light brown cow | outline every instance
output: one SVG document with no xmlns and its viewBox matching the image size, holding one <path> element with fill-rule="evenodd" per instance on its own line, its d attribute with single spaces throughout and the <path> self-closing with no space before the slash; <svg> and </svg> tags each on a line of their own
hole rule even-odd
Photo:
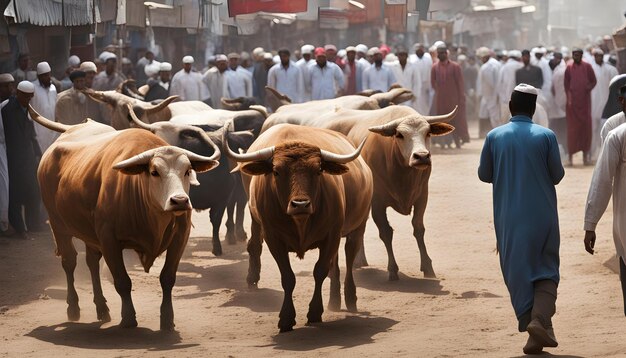
<svg viewBox="0 0 626 358">
<path fill-rule="evenodd" d="M 319 259 L 314 267 L 315 288 L 307 317 L 309 323 L 321 322 L 323 310 L 321 291 L 322 284 L 332 265 L 337 271 L 332 277 L 329 308 L 338 310 L 340 306 L 339 274 L 336 259 L 341 236 L 347 236 L 346 249 L 346 273 L 344 293 L 347 308 L 351 311 L 356 311 L 356 290 L 352 274 L 352 264 L 364 233 L 372 192 L 372 177 L 369 169 L 359 154 L 363 146 L 363 142 L 356 150 L 342 134 L 328 130 L 302 127 L 285 124 L 271 128 L 257 139 L 246 154 L 236 154 L 227 147 L 223 150 L 234 160 L 245 163 L 240 168 L 243 173 L 244 184 L 249 196 L 249 204 L 252 217 L 252 236 L 248 245 L 250 264 L 248 280 L 249 285 L 256 287 L 260 270 L 261 232 L 281 272 L 281 281 L 285 293 L 278 326 L 281 332 L 293 330 L 296 315 L 292 297 L 296 279 L 289 262 L 289 252 L 295 252 L 301 259 L 308 250 L 319 248 Z M 336 153 L 350 153 L 341 155 Z"/>
<path fill-rule="evenodd" d="M 212 110 L 211 107 L 199 101 L 191 101 L 173 102 L 179 97 L 175 96 L 171 96 L 156 105 L 130 97 L 116 91 L 96 91 L 89 89 L 82 91 L 87 95 L 94 100 L 108 105 L 111 112 L 110 122 L 112 127 L 119 130 L 129 128 L 131 120 L 127 106 L 130 103 L 136 116 L 146 123 L 153 123 L 161 121 L 166 121 L 175 116 L 190 113 L 194 113 L 202 111 Z"/>
<path fill-rule="evenodd" d="M 99 260 L 103 256 L 113 276 L 115 287 L 122 300 L 121 327 L 137 327 L 131 295 L 131 282 L 124 265 L 122 249 L 135 249 L 147 273 L 157 256 L 167 251 L 165 263 L 160 276 L 163 295 L 160 326 L 162 330 L 172 330 L 174 326 L 171 293 L 176 277 L 176 271 L 190 232 L 192 207 L 188 194 L 190 184 L 196 184 L 194 171 L 205 172 L 217 166 L 220 153 L 216 146 L 214 156 L 206 157 L 172 146 L 148 131 L 137 129 L 118 131 L 109 126 L 89 120 L 82 124 L 70 126 L 48 121 L 29 107 L 31 118 L 50 129 L 64 132 L 43 155 L 38 170 L 38 177 L 43 202 L 47 210 L 56 245 L 56 254 L 61 256 L 68 283 L 68 319 L 77 321 L 80 317 L 77 292 L 74 287 L 74 274 L 77 253 L 72 242 L 72 236 L 86 242 L 87 262 L 91 274 L 98 320 L 110 321 L 109 309 L 102 292 L 99 273 Z"/>
<path fill-rule="evenodd" d="M 357 110 L 341 110 L 316 118 L 316 125 L 342 133 L 354 144 L 360 143 L 371 132 L 378 134 L 370 138 L 363 149 L 362 156 L 372 171 L 374 180 L 374 193 L 372 201 L 372 217 L 379 230 L 379 235 L 386 247 L 388 254 L 388 271 L 390 280 L 398 280 L 398 267 L 394 256 L 392 244 L 393 230 L 388 221 L 386 213 L 387 206 L 401 214 L 410 215 L 413 210 L 412 222 L 414 235 L 420 251 L 421 263 L 420 269 L 426 277 L 436 277 L 432 265 L 432 261 L 427 252 L 424 240 L 425 229 L 423 220 L 428 198 L 428 182 L 431 171 L 430 146 L 430 137 L 448 134 L 455 128 L 446 123 L 456 115 L 456 109 L 449 114 L 441 116 L 423 116 L 408 106 L 392 106 L 382 109 L 369 111 Z M 310 113 L 301 114 L 304 123 L 310 123 Z"/>
</svg>

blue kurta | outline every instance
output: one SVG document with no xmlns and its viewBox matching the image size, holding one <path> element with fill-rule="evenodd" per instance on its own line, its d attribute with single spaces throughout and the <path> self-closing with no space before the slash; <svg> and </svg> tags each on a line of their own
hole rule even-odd
<svg viewBox="0 0 626 358">
<path fill-rule="evenodd" d="M 494 221 L 501 268 L 518 321 L 520 331 L 525 331 L 527 323 L 522 320 L 533 307 L 534 281 L 550 279 L 559 284 L 559 250 L 560 240 L 555 186 L 565 176 L 555 135 L 551 130 L 532 123 L 531 118 L 524 116 L 513 116 L 509 123 L 494 129 L 487 135 L 481 155 L 478 175 L 481 181 L 493 184 L 493 201 Z"/>
</svg>

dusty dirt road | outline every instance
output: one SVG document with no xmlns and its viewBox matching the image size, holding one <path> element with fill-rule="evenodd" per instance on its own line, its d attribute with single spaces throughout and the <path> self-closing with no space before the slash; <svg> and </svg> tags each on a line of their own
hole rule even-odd
<svg viewBox="0 0 626 358">
<path fill-rule="evenodd" d="M 324 323 L 314 326 L 304 326 L 313 287 L 312 271 L 318 252 L 310 251 L 302 261 L 292 256 L 292 264 L 297 277 L 295 296 L 297 326 L 293 332 L 278 334 L 277 323 L 282 297 L 279 272 L 266 247 L 263 253 L 262 277 L 257 291 L 249 291 L 246 284 L 247 256 L 244 244 L 224 245 L 224 255 L 219 258 L 212 256 L 207 212 L 194 214 L 195 228 L 180 267 L 174 293 L 176 333 L 159 333 L 159 309 L 161 294 L 158 277 L 164 259 L 159 259 L 147 275 L 129 252 L 127 264 L 133 283 L 133 294 L 139 329 L 119 329 L 120 301 L 107 270 L 103 270 L 103 287 L 111 309 L 112 322 L 103 325 L 97 322 L 87 267 L 84 262 L 84 246 L 79 241 L 80 255 L 76 276 L 82 314 L 80 322 L 66 322 L 65 277 L 49 233 L 27 241 L 0 238 L 0 356 L 13 357 L 133 357 L 137 356 L 178 357 L 214 356 L 219 357 L 320 356 L 498 357 L 520 357 L 527 335 L 516 331 L 517 324 L 499 268 L 495 247 L 491 203 L 491 187 L 477 180 L 476 172 L 482 141 L 475 140 L 461 150 L 435 151 L 433 172 L 430 183 L 430 199 L 426 217 L 426 242 L 438 279 L 424 279 L 419 269 L 419 257 L 409 218 L 390 211 L 390 220 L 395 230 L 395 251 L 401 274 L 398 282 L 387 282 L 385 248 L 372 221 L 368 223 L 365 244 L 370 266 L 356 271 L 359 314 L 326 311 L 323 316 Z M 574 357 L 626 357 L 625 323 L 618 276 L 604 264 L 613 254 L 610 208 L 598 227 L 597 253 L 593 257 L 584 252 L 582 224 L 584 205 L 592 168 L 566 168 L 566 176 L 558 188 L 561 235 L 561 281 L 554 324 L 560 347 L 549 351 L 555 356 Z M 324 302 L 328 299 L 328 279 L 324 286 Z"/>
</svg>

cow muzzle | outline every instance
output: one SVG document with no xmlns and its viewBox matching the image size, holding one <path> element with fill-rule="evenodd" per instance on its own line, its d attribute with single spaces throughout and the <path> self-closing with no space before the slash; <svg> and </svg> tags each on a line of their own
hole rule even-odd
<svg viewBox="0 0 626 358">
<path fill-rule="evenodd" d="M 409 165 L 414 168 L 421 169 L 423 169 L 431 165 L 431 156 L 430 152 L 416 152 L 414 153 L 413 153 L 410 160 L 409 161 Z"/>
<path fill-rule="evenodd" d="M 188 210 L 192 209 L 191 203 L 189 197 L 186 195 L 182 195 L 178 194 L 180 195 L 175 195 L 170 198 L 167 204 L 166 211 L 173 211 L 176 213 L 181 213 Z"/>
<path fill-rule="evenodd" d="M 310 200 L 305 198 L 298 198 L 290 201 L 287 210 L 287 214 L 292 216 L 297 215 L 309 215 L 313 213 L 313 207 Z"/>
</svg>

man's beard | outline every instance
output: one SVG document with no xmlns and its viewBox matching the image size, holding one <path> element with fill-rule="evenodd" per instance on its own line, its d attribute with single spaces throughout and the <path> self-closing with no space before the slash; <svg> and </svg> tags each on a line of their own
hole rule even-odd
<svg viewBox="0 0 626 358">
<path fill-rule="evenodd" d="M 45 88 L 49 88 L 51 85 L 51 81 L 49 81 L 46 83 L 47 82 L 42 82 L 40 81 L 42 86 Z"/>
<path fill-rule="evenodd" d="M 377 60 L 376 59 L 375 64 L 377 67 L 381 67 L 383 62 L 382 60 Z"/>
</svg>

